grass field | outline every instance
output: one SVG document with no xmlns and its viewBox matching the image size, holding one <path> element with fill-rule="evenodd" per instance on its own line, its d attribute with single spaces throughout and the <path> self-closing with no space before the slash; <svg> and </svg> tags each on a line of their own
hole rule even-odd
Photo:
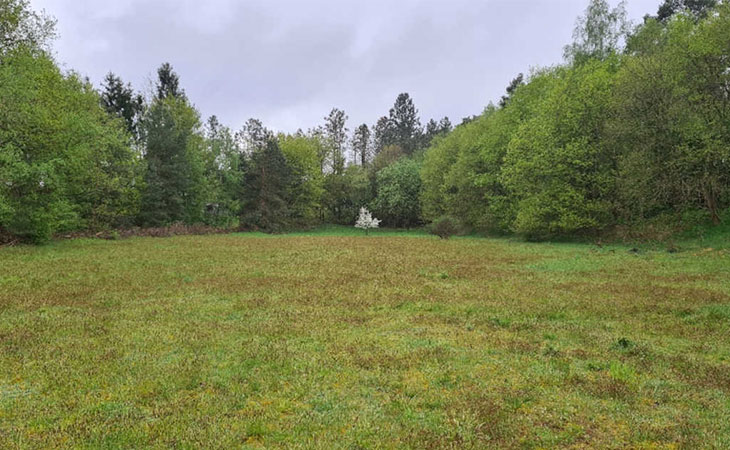
<svg viewBox="0 0 730 450">
<path fill-rule="evenodd" d="M 332 228 L 318 232 L 272 237 L 253 234 L 130 239 L 118 241 L 78 240 L 37 247 L 0 248 L 0 448 L 75 447 L 91 448 L 198 447 L 406 448 L 603 447 L 730 448 L 730 250 L 693 245 L 674 252 L 572 244 L 536 244 L 484 238 L 464 238 L 442 241 L 418 232 L 363 235 Z"/>
</svg>

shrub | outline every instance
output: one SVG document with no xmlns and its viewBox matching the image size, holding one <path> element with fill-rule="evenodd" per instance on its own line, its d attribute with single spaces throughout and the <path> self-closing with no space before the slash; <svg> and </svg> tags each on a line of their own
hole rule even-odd
<svg viewBox="0 0 730 450">
<path fill-rule="evenodd" d="M 460 230 L 460 225 L 457 219 L 449 216 L 442 216 L 434 221 L 431 225 L 429 229 L 430 233 L 437 236 L 442 239 L 447 239 L 454 235 L 458 234 Z"/>
</svg>

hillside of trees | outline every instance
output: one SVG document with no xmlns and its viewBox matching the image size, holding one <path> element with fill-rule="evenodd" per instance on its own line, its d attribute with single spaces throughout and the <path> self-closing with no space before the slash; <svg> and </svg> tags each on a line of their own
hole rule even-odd
<svg viewBox="0 0 730 450">
<path fill-rule="evenodd" d="M 366 206 L 389 227 L 416 227 L 448 216 L 480 232 L 513 233 L 532 239 L 598 234 L 617 226 L 637 226 L 652 221 L 679 222 L 705 219 L 717 224 L 730 218 L 730 1 L 666 0 L 638 26 L 628 23 L 623 5 L 613 8 L 604 0 L 592 0 L 577 25 L 562 64 L 518 75 L 500 101 L 454 127 L 447 117 L 422 123 L 413 100 L 406 92 L 398 96 L 389 112 L 370 124 L 349 125 L 346 112 L 334 107 L 319 126 L 289 134 L 275 132 L 256 119 L 249 119 L 237 132 L 221 124 L 215 116 L 204 120 L 186 93 L 180 76 L 166 63 L 159 66 L 154 91 L 142 95 L 111 72 L 98 88 L 77 73 L 62 71 L 52 53 L 55 21 L 30 9 L 27 0 L 10 0 L 0 3 L 0 234 L 40 244 L 60 233 L 185 224 L 274 232 L 326 223 L 353 224 L 361 207 Z"/>
</svg>

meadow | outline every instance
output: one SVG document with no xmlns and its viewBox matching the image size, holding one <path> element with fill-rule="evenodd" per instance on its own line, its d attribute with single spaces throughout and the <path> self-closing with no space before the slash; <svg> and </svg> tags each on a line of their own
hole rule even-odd
<svg viewBox="0 0 730 450">
<path fill-rule="evenodd" d="M 706 242 L 680 246 L 675 254 L 662 247 L 521 242 L 516 240 L 469 237 L 440 240 L 421 232 L 377 232 L 368 236 L 341 228 L 276 236 L 254 234 L 64 241 L 41 247 L 0 248 L 0 448 L 76 447 L 81 448 L 536 448 L 541 447 L 730 448 L 730 249 Z"/>
</svg>

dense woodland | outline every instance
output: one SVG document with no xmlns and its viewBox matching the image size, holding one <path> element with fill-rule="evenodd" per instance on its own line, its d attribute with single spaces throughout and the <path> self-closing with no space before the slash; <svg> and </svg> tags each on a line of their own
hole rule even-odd
<svg viewBox="0 0 730 450">
<path fill-rule="evenodd" d="M 471 230 L 495 233 L 513 233 L 533 239 L 599 234 L 618 226 L 637 226 L 655 221 L 674 223 L 729 220 L 730 194 L 730 2 L 707 0 L 667 0 L 639 25 L 628 24 L 623 4 L 613 8 L 604 0 L 592 0 L 578 23 L 562 64 L 517 75 L 500 101 L 454 127 L 447 117 L 422 123 L 412 97 L 401 93 L 388 113 L 371 124 L 349 125 L 347 113 L 335 107 L 318 126 L 292 134 L 276 133 L 254 118 L 235 131 L 221 124 L 215 116 L 204 121 L 183 88 L 183 81 L 169 64 L 160 65 L 154 91 L 142 94 L 110 72 L 99 88 L 78 74 L 61 70 L 53 55 L 54 20 L 32 10 L 26 0 L 0 1 L 0 233 L 33 242 L 45 242 L 60 233 L 197 223 L 228 229 L 279 231 L 325 223 L 353 224 L 361 207 L 366 206 L 389 227 L 415 227 L 449 217 Z"/>
</svg>

